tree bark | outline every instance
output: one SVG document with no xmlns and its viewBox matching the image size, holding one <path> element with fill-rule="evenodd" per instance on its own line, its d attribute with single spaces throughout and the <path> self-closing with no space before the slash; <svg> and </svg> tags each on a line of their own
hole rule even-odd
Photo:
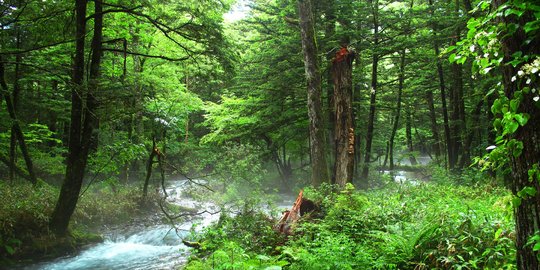
<svg viewBox="0 0 540 270">
<path fill-rule="evenodd" d="M 411 109 L 409 104 L 407 104 L 406 107 L 406 139 L 409 157 L 410 164 L 414 166 L 415 165 L 417 165 L 417 161 L 413 154 L 412 154 L 414 150 L 414 146 L 412 136 L 412 116 Z"/>
<path fill-rule="evenodd" d="M 515 139 L 523 143 L 523 149 L 522 154 L 516 157 L 510 153 L 509 157 L 511 169 L 512 191 L 515 195 L 526 187 L 532 187 L 536 189 L 535 195 L 522 199 L 520 204 L 514 210 L 516 225 L 517 269 L 540 269 L 540 264 L 537 258 L 538 253 L 533 251 L 533 245 L 526 244 L 532 235 L 540 231 L 540 186 L 538 176 L 534 176 L 529 180 L 529 171 L 535 166 L 540 166 L 540 109 L 537 107 L 538 103 L 532 99 L 536 94 L 524 93 L 518 108 L 518 113 L 527 113 L 530 117 L 527 123 L 512 134 L 510 139 Z M 540 89 L 537 74 L 529 76 L 536 76 L 536 80 L 534 80 L 528 86 L 523 79 L 511 80 L 514 76 L 518 77 L 517 73 L 521 66 L 515 67 L 509 63 L 513 59 L 512 55 L 517 52 L 521 52 L 525 56 L 540 55 L 540 39 L 537 35 L 534 39 L 524 33 L 522 26 L 527 23 L 536 20 L 531 12 L 526 12 L 519 18 L 514 15 L 497 17 L 506 25 L 515 24 L 521 25 L 511 36 L 504 32 L 500 33 L 500 39 L 504 55 L 502 68 L 504 91 L 507 99 L 513 99 L 515 93 L 526 87 Z M 493 0 L 494 10 L 510 1 L 504 0 Z"/>
<path fill-rule="evenodd" d="M 155 136 L 152 141 L 153 142 L 149 157 L 147 161 L 146 168 L 146 175 L 144 184 L 143 189 L 143 201 L 146 201 L 148 191 L 149 181 L 151 177 L 153 168 L 154 160 L 155 156 L 159 153 L 156 145 Z"/>
<path fill-rule="evenodd" d="M 449 155 L 448 160 L 449 168 L 452 169 L 458 167 L 458 159 L 463 150 L 463 138 L 466 131 L 465 114 L 463 94 L 463 74 L 462 65 L 455 62 L 451 64 L 451 68 L 453 80 L 450 94 L 451 113 L 450 126 L 451 132 L 448 146 L 452 148 L 452 155 Z M 454 37 L 451 42 L 451 45 L 455 46 L 459 42 L 461 33 L 461 26 L 458 25 L 454 33 Z M 455 0 L 455 11 L 457 17 L 460 11 L 459 5 L 461 1 Z"/>
<path fill-rule="evenodd" d="M 433 151 L 437 160 L 438 160 L 441 155 L 441 150 L 440 137 L 438 131 L 437 119 L 434 104 L 433 95 L 433 91 L 431 90 L 427 90 L 426 93 L 426 98 L 429 110 L 430 118 L 430 126 L 432 134 L 432 142 L 433 140 L 432 149 Z"/>
<path fill-rule="evenodd" d="M 23 133 L 16 115 L 14 107 L 9 91 L 8 86 L 5 80 L 5 72 L 4 65 L 2 61 L 2 57 L 0 55 L 0 83 L 2 90 L 7 109 L 10 117 L 12 121 L 12 131 L 15 135 L 24 158 L 30 178 L 30 180 L 33 184 L 37 184 L 37 178 L 34 172 L 33 165 L 24 137 Z M 10 165 L 15 166 L 11 160 L 10 161 Z"/>
<path fill-rule="evenodd" d="M 75 209 L 83 180 L 89 152 L 94 136 L 94 127 L 97 122 L 96 110 L 97 104 L 95 93 L 98 87 L 98 82 L 100 65 L 102 50 L 102 33 L 103 23 L 102 2 L 99 0 L 95 0 L 94 29 L 94 34 L 91 45 L 92 51 L 88 88 L 86 92 L 86 107 L 83 107 L 83 100 L 81 97 L 84 92 L 84 61 L 86 26 L 86 8 L 87 4 L 86 0 L 76 0 L 75 4 L 76 16 L 76 48 L 74 62 L 73 85 L 71 96 L 72 101 L 71 122 L 66 173 L 65 179 L 61 189 L 59 198 L 52 215 L 50 223 L 50 229 L 57 235 L 61 236 L 66 234 L 70 219 Z"/>
<path fill-rule="evenodd" d="M 436 22 L 434 21 L 432 23 L 433 37 L 433 46 L 436 60 L 436 64 L 437 72 L 439 83 L 439 89 L 440 89 L 443 119 L 444 133 L 446 147 L 447 165 L 448 167 L 448 161 L 451 156 L 453 156 L 453 149 L 454 148 L 450 147 L 451 138 L 449 121 L 446 95 L 446 87 L 444 77 L 444 73 L 442 63 L 439 57 L 440 52 L 439 47 L 439 43 L 437 37 L 438 28 Z M 430 14 L 434 20 L 433 11 L 435 8 L 433 4 L 433 0 L 429 0 L 430 10 Z"/>
<path fill-rule="evenodd" d="M 22 57 L 21 53 L 16 55 L 15 72 L 15 76 L 14 80 L 12 98 L 13 96 L 13 109 L 15 114 L 17 114 L 19 107 L 20 85 L 19 81 L 21 76 L 20 64 L 22 61 Z M 10 149 L 9 160 L 10 158 L 9 169 L 10 167 L 9 176 L 10 182 L 14 182 L 14 175 L 16 167 L 17 139 L 15 127 L 12 127 L 11 131 L 10 140 Z M 18 22 L 15 24 L 16 38 L 16 46 L 17 50 L 21 49 L 21 35 Z M 18 5 L 21 6 L 21 1 L 19 1 Z"/>
<path fill-rule="evenodd" d="M 463 152 L 459 164 L 460 169 L 470 165 L 471 161 L 471 148 L 472 142 L 474 138 L 474 127 L 480 126 L 480 119 L 481 111 L 484 106 L 484 101 L 482 98 L 476 105 L 474 110 L 471 114 L 472 116 L 470 129 L 467 131 L 467 135 L 463 144 Z"/>
<path fill-rule="evenodd" d="M 352 182 L 354 166 L 354 162 L 355 140 L 353 123 L 354 119 L 352 105 L 353 92 L 352 83 L 352 64 L 356 54 L 343 46 L 337 53 L 332 62 L 332 73 L 334 88 L 334 103 L 335 121 L 334 135 L 335 155 L 335 165 L 334 169 L 335 183 L 343 188 L 348 183 Z"/>
<path fill-rule="evenodd" d="M 329 177 L 327 163 L 326 159 L 324 126 L 322 120 L 321 87 L 321 77 L 319 67 L 317 61 L 317 51 L 314 28 L 311 0 L 298 0 L 298 5 L 302 45 L 307 83 L 308 107 L 308 114 L 310 122 L 309 128 L 310 140 L 310 153 L 312 169 L 311 182 L 314 186 L 319 186 L 321 183 L 329 181 Z"/>
<path fill-rule="evenodd" d="M 364 158 L 364 164 L 361 177 L 364 181 L 363 185 L 367 186 L 367 184 L 369 173 L 369 168 L 371 160 L 371 152 L 373 136 L 374 129 L 374 125 L 376 106 L 376 96 L 378 84 L 377 74 L 378 75 L 377 69 L 378 67 L 379 57 L 378 52 L 374 51 L 372 58 L 372 76 L 371 80 L 370 101 L 370 107 L 367 130 L 366 137 L 366 148 Z M 373 11 L 373 25 L 374 37 L 373 46 L 374 50 L 378 50 L 379 39 L 378 35 L 379 31 L 378 16 L 378 0 L 376 0 L 371 2 Z"/>
<path fill-rule="evenodd" d="M 332 72 L 332 68 L 330 66 L 327 70 L 326 75 L 327 84 L 326 89 L 327 94 L 326 99 L 327 106 L 328 132 L 327 141 L 328 139 L 328 160 L 329 168 L 334 168 L 335 164 L 333 158 L 335 158 L 334 131 L 335 127 L 334 96 L 334 89 Z M 334 41 L 336 19 L 335 14 L 334 1 L 327 1 L 325 4 L 325 31 L 326 47 L 323 49 L 328 52 L 326 56 L 328 63 L 331 63 L 334 56 L 334 49 L 330 41 Z M 331 169 L 331 182 L 335 184 L 335 171 Z"/>
<path fill-rule="evenodd" d="M 389 170 L 393 170 L 394 168 L 393 150 L 394 146 L 394 139 L 397 132 L 398 127 L 400 118 L 402 93 L 404 81 L 405 69 L 405 50 L 402 50 L 400 60 L 400 66 L 398 82 L 398 93 L 396 105 L 396 112 L 393 125 L 388 147 L 389 157 Z"/>
</svg>

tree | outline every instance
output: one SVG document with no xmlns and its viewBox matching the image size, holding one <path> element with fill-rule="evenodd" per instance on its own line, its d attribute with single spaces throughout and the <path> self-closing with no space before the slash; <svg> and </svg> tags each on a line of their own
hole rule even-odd
<svg viewBox="0 0 540 270">
<path fill-rule="evenodd" d="M 84 79 L 85 63 L 86 19 L 87 0 L 77 0 L 75 3 L 76 31 L 76 44 L 73 73 L 73 87 L 71 91 L 71 116 L 68 154 L 65 179 L 62 186 L 59 197 L 50 221 L 50 228 L 55 234 L 60 235 L 66 234 L 69 222 L 77 204 L 88 159 L 88 155 L 94 127 L 96 123 L 96 97 L 94 96 L 97 85 L 97 78 L 99 74 L 101 55 L 103 19 L 102 4 L 100 0 L 95 1 L 94 26 L 94 36 L 92 40 L 92 46 L 93 52 L 91 61 L 89 89 L 85 89 Z M 86 94 L 86 106 L 84 106 L 83 99 L 83 94 Z"/>
<path fill-rule="evenodd" d="M 298 6 L 302 46 L 304 57 L 305 72 L 307 81 L 308 109 L 308 113 L 310 122 L 309 129 L 311 159 L 312 167 L 311 181 L 314 186 L 317 186 L 324 182 L 329 180 L 329 176 L 326 159 L 324 126 L 322 120 L 321 87 L 321 77 L 317 57 L 317 49 L 313 19 L 312 5 L 310 0 L 298 0 Z"/>
<path fill-rule="evenodd" d="M 5 80 L 5 71 L 3 62 L 0 56 L 0 85 L 3 96 L 7 106 L 6 106 L 12 122 L 12 128 L 11 130 L 19 144 L 25 161 L 30 178 L 29 179 L 33 184 L 37 184 L 37 179 L 34 172 L 34 168 L 32 160 L 28 151 L 28 148 L 17 117 L 15 107 L 9 92 L 8 86 Z M 15 166 L 14 161 L 10 160 L 11 170 L 15 170 Z M 10 151 L 12 157 L 15 155 Z"/>
<path fill-rule="evenodd" d="M 394 169 L 394 141 L 395 137 L 398 127 L 400 119 L 402 102 L 402 94 L 404 86 L 405 74 L 405 61 L 406 53 L 404 49 L 400 54 L 400 60 L 398 80 L 398 89 L 396 105 L 396 109 L 394 121 L 392 130 L 389 141 L 388 149 L 389 161 L 390 161 L 389 165 L 389 169 L 392 170 Z"/>
<path fill-rule="evenodd" d="M 337 52 L 332 62 L 332 73 L 334 89 L 333 97 L 334 105 L 333 112 L 335 119 L 333 122 L 335 125 L 334 129 L 335 163 L 334 169 L 335 183 L 344 188 L 346 184 L 352 182 L 354 165 L 355 139 L 353 108 L 352 102 L 353 98 L 352 70 L 352 66 L 355 56 L 355 52 L 347 48 L 347 44 L 343 44 L 341 49 Z"/>
<path fill-rule="evenodd" d="M 540 265 L 538 258 L 538 248 L 540 241 L 540 183 L 540 138 L 540 105 L 537 91 L 539 85 L 538 74 L 540 67 L 540 27 L 538 23 L 540 16 L 536 11 L 540 9 L 540 5 L 527 1 L 518 1 L 496 0 L 491 3 L 483 1 L 476 12 L 486 13 L 468 21 L 468 38 L 457 44 L 459 50 L 450 56 L 451 61 L 470 57 L 474 59 L 472 69 L 482 75 L 494 74 L 494 70 L 500 70 L 502 77 L 502 90 L 491 107 L 494 117 L 493 125 L 498 134 L 496 141 L 497 146 L 489 155 L 489 161 L 484 165 L 507 175 L 511 189 L 514 195 L 514 212 L 516 224 L 517 265 L 519 269 L 538 269 Z"/>
</svg>

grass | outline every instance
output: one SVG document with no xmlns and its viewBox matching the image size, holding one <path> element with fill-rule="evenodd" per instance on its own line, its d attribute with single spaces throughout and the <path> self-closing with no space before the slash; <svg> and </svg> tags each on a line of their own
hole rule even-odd
<svg viewBox="0 0 540 270">
<path fill-rule="evenodd" d="M 101 241 L 101 237 L 94 233 L 99 226 L 104 225 L 120 224 L 129 221 L 133 217 L 141 214 L 141 191 L 135 187 L 120 187 L 113 190 L 107 185 L 94 185 L 80 199 L 70 224 L 68 237 L 57 238 L 48 231 L 48 223 L 58 197 L 59 189 L 42 182 L 35 186 L 25 183 L 19 183 L 11 185 L 0 181 L 0 262 L 6 264 L 12 261 L 26 258 L 49 257 L 57 256 L 73 250 L 82 245 Z"/>
</svg>

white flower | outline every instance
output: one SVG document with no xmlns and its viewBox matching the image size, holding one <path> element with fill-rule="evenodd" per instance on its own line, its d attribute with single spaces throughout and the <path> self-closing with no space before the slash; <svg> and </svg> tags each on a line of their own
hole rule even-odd
<svg viewBox="0 0 540 270">
<path fill-rule="evenodd" d="M 492 146 L 489 146 L 485 149 L 488 151 L 495 149 L 497 147 L 494 145 L 490 145 Z"/>
<path fill-rule="evenodd" d="M 537 96 L 532 99 L 536 102 L 538 102 L 540 99 L 540 97 L 538 96 Z"/>
<path fill-rule="evenodd" d="M 473 46 L 472 44 L 469 49 L 471 52 L 474 52 L 475 48 L 474 44 Z"/>
<path fill-rule="evenodd" d="M 529 77 L 526 82 L 526 84 L 530 84 L 531 80 Z"/>
<path fill-rule="evenodd" d="M 511 79 L 512 82 L 516 81 L 516 76 L 513 76 Z"/>
<path fill-rule="evenodd" d="M 518 76 L 522 77 L 524 74 L 525 73 L 521 70 L 520 70 L 516 73 L 518 73 Z"/>
<path fill-rule="evenodd" d="M 488 67 L 483 70 L 484 74 L 487 74 L 492 68 L 493 67 Z"/>
<path fill-rule="evenodd" d="M 538 72 L 538 68 L 532 68 L 531 73 L 533 73 L 533 74 L 537 72 Z"/>
<path fill-rule="evenodd" d="M 536 91 L 536 88 L 534 88 L 530 91 L 533 93 L 537 92 Z"/>
</svg>

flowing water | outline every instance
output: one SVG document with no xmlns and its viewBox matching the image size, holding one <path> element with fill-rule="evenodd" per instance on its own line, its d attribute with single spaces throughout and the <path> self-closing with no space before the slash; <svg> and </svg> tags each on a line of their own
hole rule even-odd
<svg viewBox="0 0 540 270">
<path fill-rule="evenodd" d="M 196 223 L 199 230 L 218 220 L 219 214 L 215 213 L 215 206 L 209 203 L 200 203 L 185 195 L 185 192 L 189 186 L 189 182 L 185 180 L 171 181 L 166 189 L 168 195 L 167 202 L 189 209 L 196 209 L 200 212 L 205 212 L 192 219 L 179 224 L 174 228 L 165 224 L 156 224 L 144 227 L 135 225 L 121 230 L 116 229 L 104 235 L 105 240 L 101 243 L 89 246 L 76 254 L 59 258 L 53 260 L 22 267 L 21 269 L 30 270 L 83 270 L 128 269 L 132 270 L 161 269 L 176 269 L 185 264 L 189 255 L 189 250 L 181 241 L 192 227 Z M 413 184 L 417 183 L 413 172 L 397 171 L 383 171 L 382 173 L 391 174 L 398 183 L 407 181 Z M 276 203 L 278 209 L 290 208 L 295 200 L 295 196 L 280 195 Z"/>
<path fill-rule="evenodd" d="M 167 200 L 171 203 L 187 208 L 195 208 L 199 211 L 207 210 L 211 213 L 204 213 L 193 219 L 178 225 L 176 229 L 164 224 L 159 224 L 143 227 L 135 226 L 136 232 L 129 232 L 130 228 L 124 231 L 118 230 L 105 236 L 105 241 L 87 248 L 75 255 L 58 258 L 52 261 L 43 262 L 21 268 L 23 269 L 36 270 L 40 269 L 49 270 L 90 269 L 94 270 L 107 269 L 176 269 L 185 263 L 189 255 L 188 248 L 182 244 L 181 239 L 187 235 L 187 231 L 196 223 L 202 225 L 198 228 L 206 226 L 219 218 L 219 214 L 212 214 L 213 207 L 210 203 L 201 205 L 184 194 L 189 182 L 183 180 L 170 182 L 166 190 L 169 196 Z"/>
</svg>

